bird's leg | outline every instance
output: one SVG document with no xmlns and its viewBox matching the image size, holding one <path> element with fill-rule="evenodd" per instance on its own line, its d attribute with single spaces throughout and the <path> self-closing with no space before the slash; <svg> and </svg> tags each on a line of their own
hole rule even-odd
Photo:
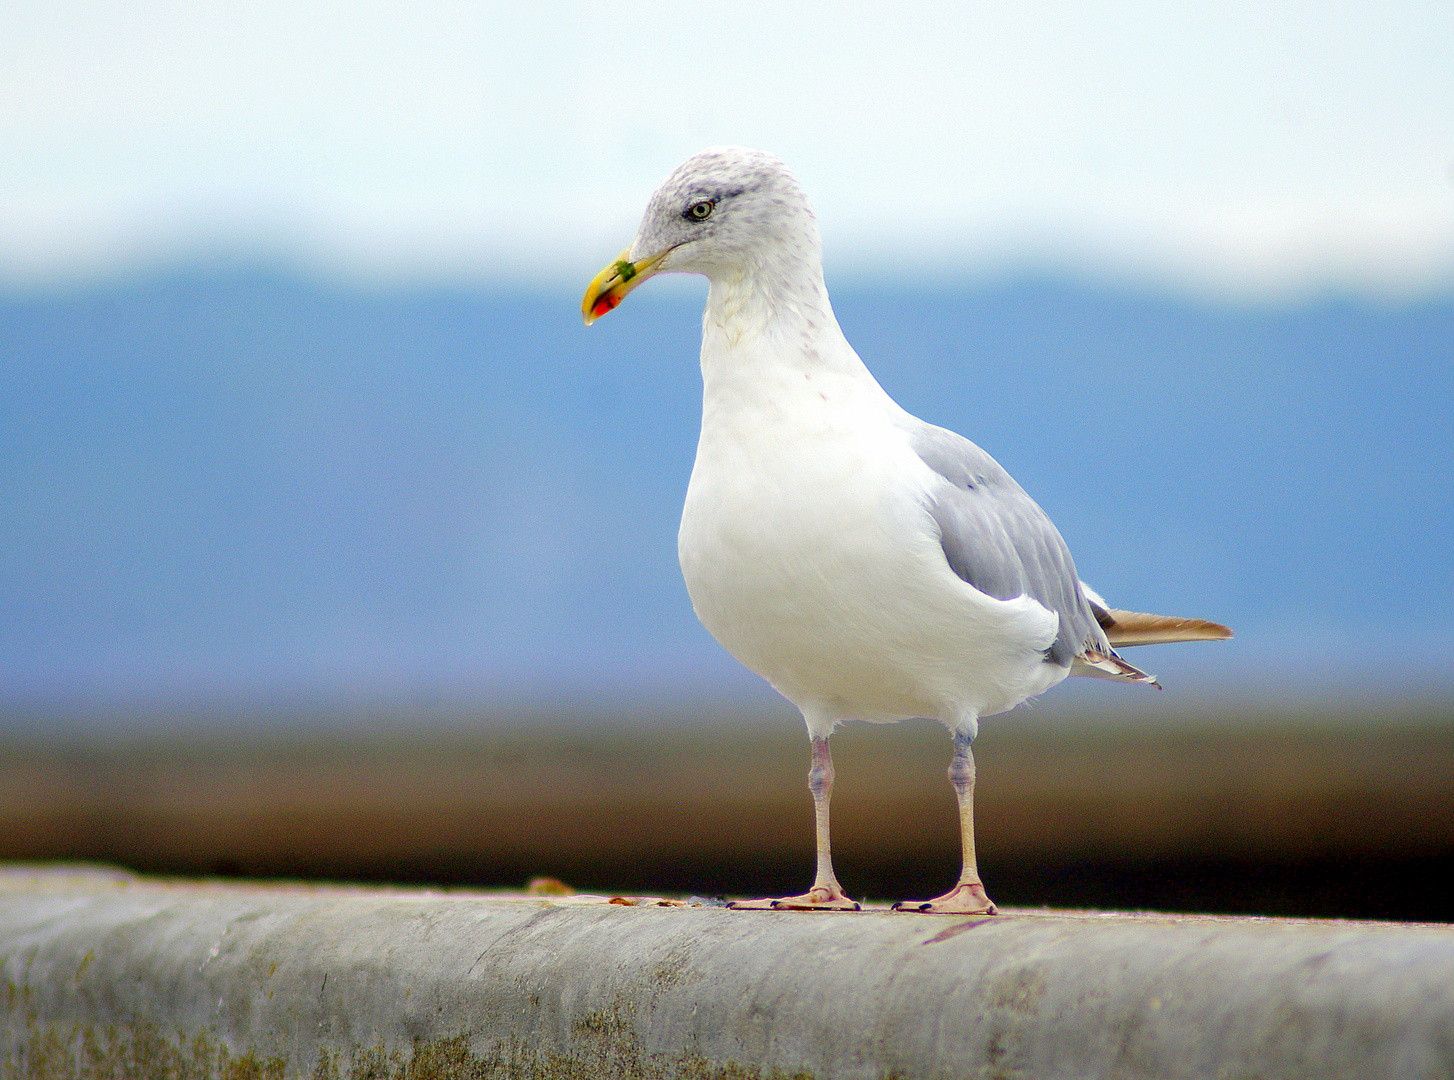
<svg viewBox="0 0 1454 1080">
<path fill-rule="evenodd" d="M 955 789 L 959 810 L 962 844 L 962 871 L 956 886 L 946 894 L 924 902 L 901 902 L 894 905 L 895 910 L 934 913 L 973 914 L 995 914 L 997 909 L 987 895 L 977 869 L 973 821 L 973 799 L 975 768 L 971 747 L 971 736 L 961 731 L 954 731 L 954 754 L 947 774 Z"/>
<path fill-rule="evenodd" d="M 812 910 L 860 910 L 860 905 L 846 896 L 836 878 L 831 863 L 829 805 L 834 776 L 834 771 L 827 738 L 815 735 L 812 739 L 812 762 L 809 773 L 809 788 L 814 798 L 816 831 L 817 861 L 815 880 L 807 893 L 790 897 L 733 902 L 730 906 L 735 909 Z"/>
</svg>

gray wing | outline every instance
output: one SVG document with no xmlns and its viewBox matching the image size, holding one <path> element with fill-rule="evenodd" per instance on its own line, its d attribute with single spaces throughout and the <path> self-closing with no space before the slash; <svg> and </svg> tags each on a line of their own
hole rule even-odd
<svg viewBox="0 0 1454 1080">
<path fill-rule="evenodd" d="M 1045 656 L 1049 662 L 1066 667 L 1089 646 L 1110 652 L 1106 638 L 1080 587 L 1074 563 L 1065 542 L 1046 514 L 997 462 L 975 444 L 949 430 L 922 423 L 909 431 L 911 446 L 923 461 L 946 482 L 934 493 L 930 511 L 939 528 L 946 559 L 959 577 L 994 599 L 1008 600 L 1025 594 L 1059 615 L 1059 633 Z"/>
</svg>

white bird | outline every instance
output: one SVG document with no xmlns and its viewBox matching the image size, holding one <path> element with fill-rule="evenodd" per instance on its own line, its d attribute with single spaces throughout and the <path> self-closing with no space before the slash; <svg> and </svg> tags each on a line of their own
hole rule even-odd
<svg viewBox="0 0 1454 1080">
<path fill-rule="evenodd" d="M 587 325 L 618 305 L 627 293 L 656 273 L 702 273 L 710 282 L 700 349 L 704 389 L 701 433 L 679 531 L 679 561 L 698 618 L 720 643 L 801 710 L 813 745 L 809 784 L 816 810 L 817 872 L 811 888 L 800 896 L 738 902 L 735 908 L 858 909 L 838 883 L 830 860 L 829 803 L 834 773 L 827 738 L 843 721 L 936 717 L 951 731 L 954 749 L 949 772 L 960 808 L 963 868 L 955 887 L 936 899 L 894 905 L 905 911 L 994 913 L 977 869 L 973 834 L 974 740 L 980 716 L 1005 712 L 1076 672 L 1153 685 L 1154 679 L 1116 656 L 1112 646 L 1229 637 L 1231 631 L 1214 623 L 1110 610 L 1079 581 L 1068 548 L 1048 517 L 995 460 L 964 437 L 914 418 L 889 397 L 843 337 L 823 281 L 818 224 L 805 193 L 780 159 L 760 150 L 716 146 L 685 160 L 652 196 L 632 246 L 592 281 L 582 303 Z"/>
</svg>

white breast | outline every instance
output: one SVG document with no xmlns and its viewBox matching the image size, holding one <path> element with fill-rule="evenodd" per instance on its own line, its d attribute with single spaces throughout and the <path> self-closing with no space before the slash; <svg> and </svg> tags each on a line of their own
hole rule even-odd
<svg viewBox="0 0 1454 1080">
<path fill-rule="evenodd" d="M 944 557 L 925 500 L 934 476 L 908 445 L 899 409 L 863 369 L 760 364 L 744 349 L 729 358 L 709 358 L 704 343 L 704 424 L 678 536 L 683 574 L 699 619 L 728 650 L 802 709 L 811 726 L 830 730 L 838 719 L 889 720 L 922 715 L 971 726 L 976 716 L 1002 711 L 1052 686 L 1064 672 L 1041 661 L 1058 625 L 1055 615 L 1033 601 L 990 599 L 956 577 Z"/>
</svg>

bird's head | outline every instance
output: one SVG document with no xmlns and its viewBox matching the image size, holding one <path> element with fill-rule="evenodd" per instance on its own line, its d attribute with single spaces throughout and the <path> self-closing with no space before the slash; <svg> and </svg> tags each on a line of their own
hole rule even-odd
<svg viewBox="0 0 1454 1080">
<path fill-rule="evenodd" d="M 818 263 L 822 255 L 816 221 L 806 195 L 793 175 L 779 159 L 765 151 L 736 147 L 711 147 L 680 164 L 651 197 L 633 244 L 591 281 L 581 307 L 587 325 L 616 307 L 628 292 L 653 275 L 670 272 L 701 273 L 713 279 L 751 274 L 781 263 Z"/>
</svg>

